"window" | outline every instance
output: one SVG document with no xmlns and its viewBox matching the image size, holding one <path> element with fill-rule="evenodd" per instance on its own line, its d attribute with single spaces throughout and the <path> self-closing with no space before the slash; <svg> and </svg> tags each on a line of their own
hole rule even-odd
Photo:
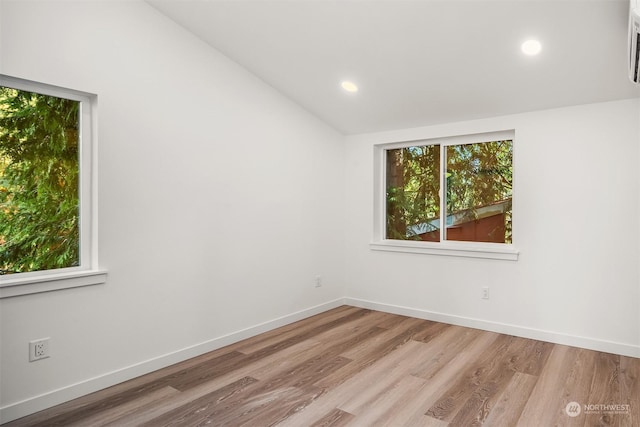
<svg viewBox="0 0 640 427">
<path fill-rule="evenodd" d="M 94 215 L 95 191 L 93 116 L 95 97 L 84 93 L 0 75 L 0 297 L 12 296 L 104 282 L 105 273 L 97 270 Z"/>
<path fill-rule="evenodd" d="M 506 259 L 517 259 L 517 252 L 513 247 L 513 132 L 491 133 L 376 146 L 376 157 L 378 184 L 376 191 L 376 202 L 378 209 L 373 249 L 430 253 Z"/>
</svg>

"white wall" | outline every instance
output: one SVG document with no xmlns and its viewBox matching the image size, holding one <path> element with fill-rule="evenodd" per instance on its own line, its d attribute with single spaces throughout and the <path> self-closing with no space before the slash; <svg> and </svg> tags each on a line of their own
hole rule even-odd
<svg viewBox="0 0 640 427">
<path fill-rule="evenodd" d="M 105 285 L 0 300 L 1 368 L 0 405 L 4 421 L 217 346 L 244 335 L 242 330 L 271 321 L 263 329 L 328 307 L 345 294 L 343 278 L 343 137 L 143 2 L 2 1 L 0 73 L 98 94 L 99 132 L 99 264 L 109 272 Z M 50 336 L 52 358 L 33 363 L 27 362 L 27 341 Z M 315 289 L 315 275 L 322 275 L 323 287 Z"/>
<path fill-rule="evenodd" d="M 636 356 L 640 357 L 639 226 L 639 182 L 638 165 L 640 141 L 639 99 L 583 106 L 400 131 L 347 137 L 346 169 L 347 209 L 346 246 L 348 296 L 354 304 L 515 334 Z M 499 261 L 370 251 L 368 244 L 372 239 L 373 173 L 373 144 L 515 128 L 514 157 L 514 244 L 520 251 L 519 261 Z M 490 286 L 490 301 L 480 299 L 482 286 Z"/>
</svg>

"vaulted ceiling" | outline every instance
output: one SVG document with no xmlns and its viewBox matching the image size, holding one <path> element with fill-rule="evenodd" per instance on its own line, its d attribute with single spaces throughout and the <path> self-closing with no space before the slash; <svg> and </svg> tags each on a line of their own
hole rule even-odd
<svg viewBox="0 0 640 427">
<path fill-rule="evenodd" d="M 458 121 L 581 104 L 640 97 L 640 87 L 632 84 L 627 77 L 628 2 L 624 0 L 469 0 L 400 0 L 287 0 L 233 0 L 146 0 L 154 7 L 315 115 L 345 134 L 362 133 Z M 536 56 L 523 55 L 519 47 L 530 37 L 542 42 L 542 52 Z M 350 80 L 358 86 L 358 93 L 347 93 L 339 85 L 344 80 Z"/>
</svg>

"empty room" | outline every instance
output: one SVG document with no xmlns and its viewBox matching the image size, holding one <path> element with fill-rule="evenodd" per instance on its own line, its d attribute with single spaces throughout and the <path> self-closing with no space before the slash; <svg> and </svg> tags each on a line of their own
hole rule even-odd
<svg viewBox="0 0 640 427">
<path fill-rule="evenodd" d="M 120 0 L 0 0 L 0 423 L 4 426 L 473 426 L 640 426 L 640 3 L 636 0 Z"/>
</svg>

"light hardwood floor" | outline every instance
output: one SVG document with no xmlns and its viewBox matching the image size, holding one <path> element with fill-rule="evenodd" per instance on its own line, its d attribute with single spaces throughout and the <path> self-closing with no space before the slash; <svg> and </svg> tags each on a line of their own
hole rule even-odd
<svg viewBox="0 0 640 427">
<path fill-rule="evenodd" d="M 640 426 L 640 359 L 604 353 L 346 306 L 341 307 L 269 332 L 7 424 L 5 426 L 263 426 L 499 426 Z M 580 414 L 571 418 L 565 409 L 570 402 L 579 402 Z M 620 405 L 616 408 L 589 406 L 583 405 Z"/>
</svg>

